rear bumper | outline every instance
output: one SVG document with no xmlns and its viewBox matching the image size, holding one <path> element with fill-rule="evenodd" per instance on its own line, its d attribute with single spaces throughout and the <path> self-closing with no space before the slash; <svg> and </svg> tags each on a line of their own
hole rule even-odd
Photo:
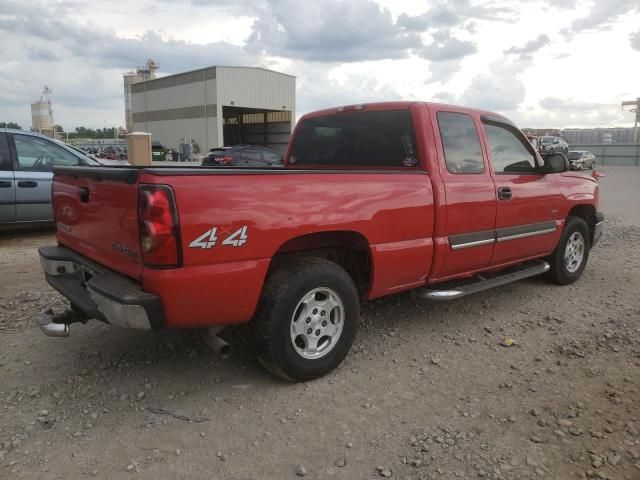
<svg viewBox="0 0 640 480">
<path fill-rule="evenodd" d="M 600 239 L 602 235 L 604 220 L 604 214 L 601 212 L 596 212 L 594 216 L 594 222 L 593 237 L 592 239 L 591 246 L 595 246 Z"/>
<path fill-rule="evenodd" d="M 48 283 L 88 317 L 121 327 L 144 330 L 153 330 L 163 328 L 165 321 L 164 311 L 160 297 L 143 291 L 140 285 L 128 278 L 105 268 L 67 248 L 58 246 L 39 247 L 40 262 Z"/>
</svg>

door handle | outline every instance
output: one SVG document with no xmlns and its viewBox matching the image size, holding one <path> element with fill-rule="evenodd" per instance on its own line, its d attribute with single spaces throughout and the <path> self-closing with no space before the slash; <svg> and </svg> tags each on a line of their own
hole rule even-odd
<svg viewBox="0 0 640 480">
<path fill-rule="evenodd" d="M 511 200 L 512 196 L 512 192 L 510 187 L 499 187 L 497 193 L 498 191 L 498 199 L 503 200 Z"/>
<path fill-rule="evenodd" d="M 38 186 L 38 182 L 32 181 L 19 181 L 18 183 L 18 187 L 25 188 L 34 188 Z"/>
<path fill-rule="evenodd" d="M 11 188 L 12 184 L 12 181 L 0 180 L 0 188 Z"/>
</svg>

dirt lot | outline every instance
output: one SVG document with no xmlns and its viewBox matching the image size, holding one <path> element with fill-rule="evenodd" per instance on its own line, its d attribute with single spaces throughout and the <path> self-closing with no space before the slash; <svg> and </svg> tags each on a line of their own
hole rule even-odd
<svg viewBox="0 0 640 480">
<path fill-rule="evenodd" d="M 285 384 L 266 373 L 252 357 L 243 327 L 225 334 L 235 347 L 234 356 L 222 361 L 204 347 L 197 332 L 140 333 L 107 327 L 96 322 L 85 326 L 73 325 L 71 337 L 63 339 L 46 338 L 32 324 L 32 316 L 44 307 L 62 300 L 46 286 L 39 271 L 35 247 L 53 242 L 52 232 L 0 235 L 0 469 L 0 478 L 74 479 L 95 476 L 99 478 L 277 479 L 371 479 L 375 478 L 424 479 L 489 478 L 499 479 L 570 478 L 640 479 L 640 254 L 640 169 L 608 167 L 602 183 L 602 208 L 608 216 L 605 237 L 593 251 L 583 278 L 572 286 L 556 288 L 538 277 L 448 304 L 423 303 L 403 294 L 373 302 L 364 306 L 360 333 L 352 352 L 343 367 L 324 379 L 300 385 Z M 517 343 L 509 348 L 500 345 L 506 337 Z"/>
</svg>

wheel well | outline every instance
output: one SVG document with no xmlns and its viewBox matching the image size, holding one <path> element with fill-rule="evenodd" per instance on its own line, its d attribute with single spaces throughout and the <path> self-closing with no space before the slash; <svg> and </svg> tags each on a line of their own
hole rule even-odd
<svg viewBox="0 0 640 480">
<path fill-rule="evenodd" d="M 576 216 L 582 218 L 587 224 L 589 228 L 591 240 L 593 240 L 594 233 L 596 220 L 595 215 L 596 211 L 594 206 L 590 205 L 577 205 L 572 208 L 567 216 Z"/>
<path fill-rule="evenodd" d="M 338 264 L 350 275 L 361 295 L 365 295 L 371 286 L 372 264 L 368 241 L 362 234 L 351 231 L 331 231 L 307 234 L 288 240 L 275 252 L 269 267 L 269 273 L 283 264 L 291 262 L 300 257 L 321 257 Z"/>
</svg>

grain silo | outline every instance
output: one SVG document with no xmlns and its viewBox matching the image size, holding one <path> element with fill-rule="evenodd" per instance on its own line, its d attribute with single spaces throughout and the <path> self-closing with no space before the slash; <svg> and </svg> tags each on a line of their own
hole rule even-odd
<svg viewBox="0 0 640 480">
<path fill-rule="evenodd" d="M 136 70 L 123 74 L 124 86 L 125 114 L 125 127 L 128 132 L 131 132 L 133 127 L 132 110 L 132 96 L 131 85 L 142 82 L 147 80 L 151 80 L 155 78 L 155 73 L 158 67 L 154 60 L 148 59 L 145 65 L 136 67 Z"/>
<path fill-rule="evenodd" d="M 32 124 L 32 130 L 52 137 L 54 136 L 53 117 L 51 102 L 49 95 L 52 91 L 49 87 L 44 86 L 43 92 L 40 98 L 37 102 L 31 104 Z"/>
</svg>

